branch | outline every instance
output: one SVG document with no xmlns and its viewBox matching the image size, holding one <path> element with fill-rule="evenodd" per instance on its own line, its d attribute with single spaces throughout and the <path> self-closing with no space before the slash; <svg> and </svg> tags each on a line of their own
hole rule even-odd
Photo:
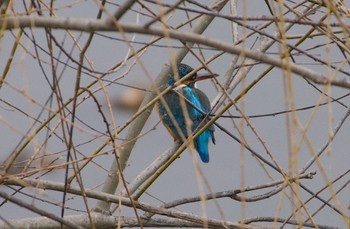
<svg viewBox="0 0 350 229">
<path fill-rule="evenodd" d="M 269 198 L 278 193 L 286 186 L 279 187 L 277 186 L 287 182 L 284 180 L 280 180 L 265 184 L 253 186 L 249 186 L 242 189 L 231 190 L 219 192 L 198 196 L 188 198 L 184 198 L 163 204 L 161 207 L 167 208 L 171 208 L 186 204 L 197 202 L 205 200 L 208 200 L 224 198 L 230 198 L 237 201 L 248 202 L 256 202 L 260 200 Z M 244 198 L 239 196 L 240 193 L 248 192 L 267 188 L 271 187 L 276 187 L 275 189 L 267 193 L 249 198 L 245 197 Z M 289 182 L 295 182 L 295 180 L 306 179 L 313 179 L 313 176 L 317 173 L 313 172 L 314 173 L 304 174 L 300 176 L 289 179 Z M 153 216 L 152 214 L 146 214 L 143 216 L 149 218 Z"/>
<path fill-rule="evenodd" d="M 128 189 L 131 194 L 135 192 L 142 184 L 143 183 L 155 173 L 156 173 L 158 169 L 168 161 L 174 154 L 180 146 L 182 144 L 178 141 L 176 141 L 173 146 L 169 149 L 167 150 L 153 161 L 150 165 L 137 175 L 137 177 L 128 185 Z M 123 192 L 124 197 L 126 193 Z"/>
<path fill-rule="evenodd" d="M 45 217 L 38 217 L 36 218 L 30 218 L 15 220 L 11 220 L 6 223 L 4 221 L 0 221 L 0 228 L 6 229 L 9 228 L 46 229 L 58 229 L 62 226 L 57 222 Z M 91 216 L 93 221 L 96 226 L 101 229 L 106 228 L 115 228 L 116 225 L 120 226 L 120 228 L 129 227 L 139 227 L 138 221 L 136 219 L 128 217 L 111 216 L 105 215 L 98 213 L 92 213 Z M 174 228 L 183 227 L 191 227 L 202 228 L 203 224 L 196 223 L 192 223 L 187 221 L 175 219 L 162 219 L 158 219 L 142 220 L 143 227 L 176 227 Z M 70 216 L 64 217 L 64 220 L 73 224 L 81 226 L 85 228 L 90 228 L 91 224 L 89 222 L 89 218 L 84 214 L 80 215 Z"/>
<path fill-rule="evenodd" d="M 83 228 L 78 225 L 70 222 L 55 215 L 39 208 L 31 204 L 29 204 L 4 192 L 0 191 L 0 197 L 1 197 L 5 200 L 22 207 L 27 209 L 40 215 L 45 216 L 51 221 L 61 226 L 62 225 L 69 226 L 69 228 Z M 8 227 L 8 221 L 4 222 L 1 222 Z M 0 228 L 4 228 L 5 227 L 1 227 L 0 225 Z M 63 185 L 62 185 L 63 187 L 65 186 Z M 86 221 L 89 222 L 89 220 Z"/>
<path fill-rule="evenodd" d="M 150 106 L 137 118 L 131 124 L 125 137 L 127 143 L 123 148 L 120 154 L 120 171 L 123 171 L 126 166 L 128 160 L 132 150 L 136 142 L 137 138 L 151 113 L 153 106 Z M 140 109 L 144 109 L 145 106 L 156 97 L 158 91 L 159 94 L 159 88 L 166 83 L 168 79 L 171 72 L 171 65 L 164 67 L 155 80 L 151 92 L 147 93 L 141 105 L 140 104 Z M 106 179 L 105 184 L 102 190 L 106 193 L 114 193 L 117 187 L 119 182 L 118 169 L 115 162 L 113 162 L 110 171 L 110 175 Z M 214 16 L 203 15 L 192 29 L 190 34 L 200 34 L 204 32 L 214 18 Z M 181 62 L 188 52 L 188 47 L 192 47 L 194 43 L 187 43 L 185 46 L 177 51 L 175 57 L 168 62 L 172 63 L 177 64 Z M 110 209 L 110 203 L 104 202 L 99 201 L 96 206 L 96 210 L 109 211 Z M 224 6 L 228 0 L 217 0 L 212 4 L 213 10 L 221 10 Z M 159 32 L 161 32 L 161 36 L 166 35 L 169 30 L 165 29 L 159 29 Z M 120 23 L 116 23 L 118 24 L 108 23 L 116 26 L 124 31 L 124 27 Z M 141 29 L 145 31 L 151 30 L 151 28 L 146 28 Z M 143 67 L 142 63 L 140 67 Z M 146 68 L 144 71 L 147 72 Z"/>
<path fill-rule="evenodd" d="M 120 203 L 123 205 L 130 207 L 135 207 L 146 212 L 170 217 L 171 218 L 175 218 L 203 225 L 204 223 L 210 227 L 217 228 L 232 228 L 239 229 L 243 227 L 240 224 L 228 221 L 212 219 L 207 218 L 176 210 L 171 210 L 159 207 L 156 207 L 142 202 L 136 201 L 132 204 L 130 199 L 96 191 L 85 189 L 86 197 L 97 199 L 105 202 L 114 203 Z M 17 185 L 23 187 L 34 187 L 38 189 L 45 189 L 49 190 L 62 191 L 65 189 L 65 185 L 61 183 L 57 182 L 34 180 L 36 179 L 23 178 L 25 179 L 9 179 L 4 181 L 3 184 L 12 185 Z M 77 188 L 70 187 L 66 189 L 67 193 L 81 195 L 81 190 Z M 254 228 L 251 226 L 245 226 L 242 228 Z"/>
<path fill-rule="evenodd" d="M 213 39 L 190 32 L 181 32 L 163 28 L 158 28 L 150 27 L 146 28 L 142 25 L 126 24 L 121 23 L 116 26 L 103 20 L 93 19 L 78 19 L 54 17 L 56 18 L 48 17 L 23 16 L 19 17 L 7 17 L 0 20 L 0 25 L 3 29 L 26 28 L 42 28 L 63 29 L 83 31 L 87 32 L 98 31 L 121 31 L 129 33 L 136 33 L 160 36 L 166 36 L 184 42 L 191 42 L 204 45 L 236 55 L 244 55 L 244 56 L 257 61 L 283 69 L 287 69 L 294 73 L 307 79 L 315 83 L 323 85 L 329 84 L 340 87 L 346 88 L 350 88 L 350 82 L 345 79 L 330 79 L 321 73 L 316 72 L 309 69 L 293 63 L 288 60 L 273 58 L 261 52 L 252 51 L 238 46 L 232 46 L 232 44 Z M 176 59 L 176 61 L 181 61 L 184 56 L 183 54 Z"/>
<path fill-rule="evenodd" d="M 127 10 L 131 8 L 132 6 L 136 1 L 137 0 L 130 0 L 126 1 L 122 6 L 121 4 L 121 8 L 120 6 L 116 12 L 115 11 L 114 18 L 115 20 L 119 20 L 127 11 Z"/>
<path fill-rule="evenodd" d="M 283 223 L 287 220 L 283 218 L 269 217 L 255 217 L 251 218 L 245 219 L 239 222 L 246 224 L 250 224 L 256 222 L 276 222 Z M 302 225 L 304 227 L 308 227 L 315 228 L 315 225 L 312 223 L 305 222 L 301 222 L 297 220 L 289 220 L 288 219 L 287 224 L 294 225 L 298 225 L 298 226 Z M 323 225 L 318 224 L 317 227 L 317 228 L 322 229 L 335 229 L 338 227 L 335 227 Z"/>
</svg>

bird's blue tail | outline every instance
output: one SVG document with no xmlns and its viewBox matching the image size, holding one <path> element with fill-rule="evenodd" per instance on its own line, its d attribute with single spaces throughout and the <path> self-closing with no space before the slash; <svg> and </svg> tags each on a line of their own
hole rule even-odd
<svg viewBox="0 0 350 229">
<path fill-rule="evenodd" d="M 208 163 L 209 162 L 209 158 L 208 145 L 209 141 L 212 137 L 212 132 L 208 130 L 205 130 L 195 141 L 195 147 L 199 154 L 201 159 L 204 163 Z"/>
</svg>

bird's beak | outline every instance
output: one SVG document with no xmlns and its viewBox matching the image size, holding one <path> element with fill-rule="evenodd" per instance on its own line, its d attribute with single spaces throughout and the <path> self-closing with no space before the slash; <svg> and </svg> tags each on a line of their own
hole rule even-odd
<svg viewBox="0 0 350 229">
<path fill-rule="evenodd" d="M 199 73 L 196 78 L 195 81 L 199 81 L 208 79 L 213 78 L 218 76 L 218 74 L 203 73 Z"/>
</svg>

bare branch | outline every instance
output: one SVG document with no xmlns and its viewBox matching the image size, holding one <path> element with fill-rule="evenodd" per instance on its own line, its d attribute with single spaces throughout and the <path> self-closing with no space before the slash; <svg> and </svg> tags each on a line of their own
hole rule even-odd
<svg viewBox="0 0 350 229">
<path fill-rule="evenodd" d="M 84 228 L 76 224 L 65 220 L 53 214 L 49 213 L 44 210 L 38 208 L 19 199 L 9 195 L 4 192 L 0 191 L 0 197 L 17 205 L 23 207 L 40 215 L 45 216 L 50 219 L 51 219 L 51 221 L 56 223 L 59 225 L 65 225 L 71 228 L 79 228 L 77 229 Z M 8 224 L 4 222 L 4 227 L 8 226 Z"/>
<path fill-rule="evenodd" d="M 125 138 L 128 142 L 124 147 L 120 155 L 120 170 L 123 171 L 126 165 L 132 150 L 136 142 L 137 138 L 141 131 L 153 108 L 154 107 L 148 107 L 146 111 L 139 116 L 129 127 L 128 132 Z M 144 109 L 144 106 L 147 106 L 149 102 L 153 100 L 159 92 L 159 88 L 166 83 L 171 72 L 171 65 L 164 67 L 155 80 L 151 92 L 147 93 L 143 101 L 140 106 L 140 109 Z M 105 184 L 103 188 L 103 192 L 110 193 L 114 193 L 116 189 L 119 182 L 118 175 L 118 170 L 114 162 L 111 167 L 110 172 L 112 175 L 107 177 Z M 200 33 L 204 32 L 214 18 L 213 16 L 204 15 L 192 29 L 191 33 Z M 169 62 L 179 64 L 186 55 L 188 53 L 188 49 L 186 47 L 181 49 L 176 53 L 175 58 L 171 58 Z M 110 204 L 105 202 L 97 202 L 96 208 L 103 211 L 106 211 L 110 210 Z M 213 7 L 215 7 L 215 10 L 219 10 L 223 8 L 227 1 L 228 0 L 218 0 L 213 3 Z M 191 45 L 190 43 L 186 45 L 189 47 L 193 46 L 193 42 Z M 163 36 L 167 34 L 162 32 Z M 118 28 L 120 25 L 118 23 Z M 149 30 L 150 28 L 145 29 Z"/>
<path fill-rule="evenodd" d="M 350 88 L 350 82 L 345 79 L 331 79 L 322 74 L 293 63 L 288 60 L 273 58 L 263 53 L 249 50 L 244 48 L 232 45 L 218 40 L 210 39 L 204 36 L 199 35 L 192 32 L 180 32 L 162 28 L 162 29 L 150 27 L 146 29 L 144 26 L 131 24 L 119 24 L 118 26 L 125 32 L 146 34 L 151 35 L 164 36 L 166 35 L 174 39 L 177 39 L 184 42 L 193 42 L 222 50 L 232 54 L 239 55 L 243 54 L 247 57 L 251 59 L 283 69 L 284 69 L 288 66 L 291 72 L 306 78 L 315 83 L 325 85 L 329 84 L 332 85 L 345 88 Z M 4 19 L 0 19 L 0 25 L 3 25 L 7 29 L 34 27 L 40 28 L 41 27 L 47 27 L 55 29 L 63 29 L 76 30 L 88 32 L 95 31 L 118 31 L 119 29 L 113 25 L 102 20 L 75 19 L 71 18 L 50 18 L 42 17 L 23 16 L 19 17 L 9 17 Z"/>
<path fill-rule="evenodd" d="M 35 217 L 37 218 L 32 218 L 16 220 L 9 220 L 7 225 L 4 221 L 0 221 L 0 228 L 6 229 L 17 228 L 40 229 L 61 229 L 60 224 L 48 218 L 44 217 Z M 101 229 L 106 228 L 113 228 L 118 224 L 121 228 L 136 227 L 140 226 L 137 220 L 129 217 L 110 216 L 98 213 L 92 213 L 91 216 L 94 223 L 96 225 Z M 192 223 L 187 221 L 175 219 L 162 219 L 158 219 L 142 220 L 143 227 L 167 227 L 174 227 L 176 228 L 181 227 L 202 228 L 203 225 L 198 223 Z M 68 216 L 64 217 L 64 221 L 74 223 L 74 225 L 79 225 L 84 228 L 90 228 L 89 220 L 86 214 L 80 215 Z M 68 228 L 67 226 L 62 228 Z"/>
</svg>

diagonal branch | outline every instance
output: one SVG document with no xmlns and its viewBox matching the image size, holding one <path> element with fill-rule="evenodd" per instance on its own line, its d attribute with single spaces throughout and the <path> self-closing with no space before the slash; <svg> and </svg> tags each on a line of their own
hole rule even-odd
<svg viewBox="0 0 350 229">
<path fill-rule="evenodd" d="M 137 140 L 137 137 L 140 133 L 148 118 L 152 111 L 153 107 L 149 107 L 146 111 L 141 114 L 129 127 L 128 131 L 125 137 L 127 143 L 121 151 L 119 160 L 120 164 L 120 170 L 123 171 L 126 166 L 128 160 L 132 150 Z M 159 74 L 156 79 L 152 87 L 152 92 L 148 92 L 139 108 L 141 109 L 156 97 L 157 93 L 154 92 L 159 92 L 159 88 L 166 83 L 171 72 L 171 65 L 166 65 Z M 111 166 L 110 173 L 106 180 L 102 191 L 106 193 L 114 193 L 119 183 L 118 168 L 114 161 Z M 193 34 L 200 34 L 204 32 L 214 18 L 214 16 L 203 15 L 198 22 L 193 28 L 190 33 Z M 186 46 L 177 51 L 174 59 L 170 60 L 170 62 L 178 64 L 185 57 L 188 52 L 187 47 L 192 47 L 194 43 L 186 43 Z M 110 207 L 110 203 L 102 201 L 99 201 L 96 206 L 96 210 L 109 211 Z M 217 0 L 212 4 L 212 8 L 217 11 L 221 10 L 224 6 L 228 0 Z M 168 29 L 160 29 L 163 35 L 167 34 Z"/>
</svg>

